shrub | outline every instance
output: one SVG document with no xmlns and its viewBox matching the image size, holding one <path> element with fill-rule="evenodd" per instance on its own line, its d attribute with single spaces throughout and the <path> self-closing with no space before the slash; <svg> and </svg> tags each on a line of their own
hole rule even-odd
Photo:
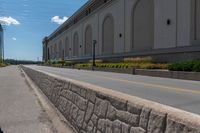
<svg viewBox="0 0 200 133">
<path fill-rule="evenodd" d="M 50 63 L 54 65 L 57 64 L 59 63 L 56 61 L 53 61 Z"/>
<path fill-rule="evenodd" d="M 61 64 L 62 64 L 63 67 L 65 63 L 65 61 L 64 60 L 60 60 L 56 63 Z"/>
<path fill-rule="evenodd" d="M 198 72 L 200 72 L 200 61 L 196 63 L 195 63 L 193 67 L 193 71 Z"/>
<path fill-rule="evenodd" d="M 200 60 L 192 60 L 190 61 L 183 61 L 171 64 L 169 64 L 168 68 L 170 69 L 168 70 L 175 71 L 199 71 L 200 67 L 199 69 L 200 65 L 198 64 L 200 64 Z"/>
</svg>

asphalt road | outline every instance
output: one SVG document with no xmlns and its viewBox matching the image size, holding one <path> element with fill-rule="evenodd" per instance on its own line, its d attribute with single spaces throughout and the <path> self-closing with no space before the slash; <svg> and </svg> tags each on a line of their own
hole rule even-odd
<svg viewBox="0 0 200 133">
<path fill-rule="evenodd" d="M 33 66 L 27 66 L 29 67 L 37 70 L 41 70 L 46 72 L 73 79 L 85 82 L 99 86 L 118 91 L 142 98 L 157 102 L 163 104 L 171 106 L 191 112 L 198 114 L 200 114 L 200 82 L 196 81 L 192 81 L 172 79 L 152 77 L 143 76 L 135 75 L 122 74 L 106 72 L 88 71 L 84 70 L 80 70 L 61 68 L 57 68 L 40 66 L 36 66 L 32 65 Z"/>
</svg>

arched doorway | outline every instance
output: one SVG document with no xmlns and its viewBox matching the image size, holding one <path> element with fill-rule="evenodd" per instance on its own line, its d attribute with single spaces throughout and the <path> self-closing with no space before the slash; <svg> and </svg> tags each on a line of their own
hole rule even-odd
<svg viewBox="0 0 200 133">
<path fill-rule="evenodd" d="M 60 41 L 59 44 L 59 58 L 62 59 L 63 52 L 62 47 L 62 41 Z"/>
<path fill-rule="evenodd" d="M 50 55 L 49 51 L 50 51 L 48 47 L 47 54 L 47 60 L 50 60 Z"/>
<path fill-rule="evenodd" d="M 76 32 L 73 37 L 73 56 L 74 56 L 78 57 L 79 47 L 79 40 L 78 33 Z"/>
<path fill-rule="evenodd" d="M 114 22 L 113 17 L 109 15 L 110 16 L 105 17 L 105 18 L 103 22 L 102 37 L 103 42 L 102 43 L 102 53 L 105 55 L 112 54 L 114 50 Z"/>
<path fill-rule="evenodd" d="M 52 60 L 53 56 L 53 48 L 54 47 L 50 46 L 50 57 Z"/>
<path fill-rule="evenodd" d="M 54 59 L 57 59 L 57 52 L 58 54 L 57 49 L 57 44 L 54 44 Z"/>
<path fill-rule="evenodd" d="M 133 9 L 132 16 L 132 47 L 133 51 L 145 51 L 150 50 L 153 48 L 154 40 L 154 0 L 138 0 L 138 1 L 134 7 Z"/>
<path fill-rule="evenodd" d="M 88 25 L 85 31 L 85 55 L 87 56 L 91 56 L 92 54 L 92 28 L 89 24 L 89 27 Z"/>
<path fill-rule="evenodd" d="M 69 41 L 68 37 L 66 37 L 65 44 L 65 57 L 69 58 Z"/>
</svg>

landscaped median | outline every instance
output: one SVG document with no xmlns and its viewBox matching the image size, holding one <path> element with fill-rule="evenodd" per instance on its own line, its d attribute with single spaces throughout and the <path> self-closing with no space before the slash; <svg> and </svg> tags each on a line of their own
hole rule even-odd
<svg viewBox="0 0 200 133">
<path fill-rule="evenodd" d="M 123 69 L 133 68 L 136 69 L 166 69 L 168 68 L 168 64 L 164 63 L 154 63 L 150 57 L 145 57 L 147 58 L 125 58 L 123 61 L 115 63 L 107 62 L 102 61 L 104 60 L 96 60 L 95 63 L 95 67 L 98 68 L 106 68 Z M 44 64 L 47 65 L 57 67 L 71 67 L 79 69 L 87 69 L 92 68 L 92 61 L 86 62 L 81 62 L 65 61 L 59 60 L 61 61 L 49 61 Z"/>
<path fill-rule="evenodd" d="M 111 72 L 122 73 L 140 75 L 151 76 L 155 77 L 172 78 L 178 79 L 193 80 L 200 81 L 200 60 L 181 61 L 181 62 L 167 64 L 167 63 L 154 63 L 150 57 L 145 57 L 147 58 L 125 58 L 122 62 L 114 63 L 104 62 L 101 60 L 97 60 L 96 62 L 96 66 L 92 68 L 92 64 L 91 61 L 87 63 L 74 62 L 70 61 L 58 61 L 48 62 L 44 64 L 46 65 L 56 67 L 63 67 L 77 69 L 89 70 L 102 71 Z"/>
<path fill-rule="evenodd" d="M 21 66 L 25 72 L 33 81 L 43 92 L 58 109 L 68 121 L 77 133 L 147 133 L 145 132 L 152 133 L 200 133 L 200 116 L 194 114 L 170 107 L 146 100 L 132 96 L 119 92 L 104 88 L 96 86 L 86 83 L 62 77 L 45 72 Z"/>
</svg>

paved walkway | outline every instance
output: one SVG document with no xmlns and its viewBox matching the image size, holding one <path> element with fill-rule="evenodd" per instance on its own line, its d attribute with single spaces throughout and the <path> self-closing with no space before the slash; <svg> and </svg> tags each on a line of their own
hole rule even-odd
<svg viewBox="0 0 200 133">
<path fill-rule="evenodd" d="M 28 85 L 25 81 L 25 79 L 21 73 L 19 68 L 16 66 L 8 66 L 10 67 L 0 68 L 0 126 L 4 133 L 54 133 L 58 132 L 51 122 L 51 121 L 46 112 L 42 107 L 41 104 L 38 99 L 34 92 Z"/>
</svg>

